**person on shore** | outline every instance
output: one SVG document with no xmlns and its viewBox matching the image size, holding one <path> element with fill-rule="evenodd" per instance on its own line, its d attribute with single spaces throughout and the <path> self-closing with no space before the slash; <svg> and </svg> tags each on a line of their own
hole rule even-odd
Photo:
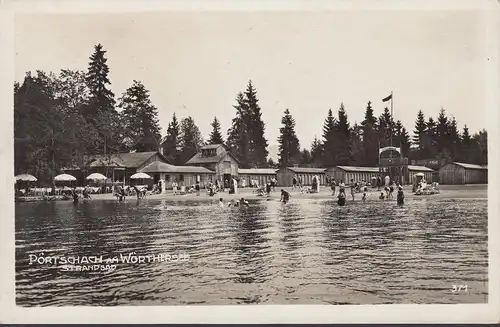
<svg viewBox="0 0 500 327">
<path fill-rule="evenodd" d="M 173 194 L 173 195 L 177 195 L 178 193 L 178 185 L 176 181 L 175 180 L 172 182 Z"/>
<path fill-rule="evenodd" d="M 281 189 L 281 194 L 280 201 L 285 204 L 289 201 L 290 197 L 290 194 L 286 191 L 283 189 Z"/>
<path fill-rule="evenodd" d="M 391 200 L 393 199 L 394 186 L 394 182 L 389 186 L 389 190 L 388 199 L 392 199 Z"/>
<path fill-rule="evenodd" d="M 356 184 L 353 179 L 351 179 L 350 186 L 350 190 L 353 202 L 355 200 L 355 196 Z"/>
<path fill-rule="evenodd" d="M 303 184 L 302 179 L 299 175 L 298 180 L 298 185 L 301 190 L 303 188 Z"/>
<path fill-rule="evenodd" d="M 401 186 L 398 187 L 397 200 L 397 204 L 399 205 L 403 205 L 404 203 L 404 196 L 403 187 Z"/>
<path fill-rule="evenodd" d="M 332 191 L 332 195 L 335 196 L 336 188 L 336 184 L 335 179 L 332 179 L 330 182 L 330 186 Z"/>
<path fill-rule="evenodd" d="M 76 188 L 73 188 L 72 191 L 73 203 L 76 203 L 74 204 L 78 203 L 79 197 L 78 193 L 76 192 Z"/>
<path fill-rule="evenodd" d="M 200 185 L 198 181 L 197 180 L 195 187 L 196 192 L 196 196 L 199 196 L 200 194 Z"/>
<path fill-rule="evenodd" d="M 381 177 L 379 176 L 377 176 L 377 182 L 376 180 L 377 190 L 379 191 L 381 190 L 382 182 Z"/>
<path fill-rule="evenodd" d="M 295 190 L 297 186 L 297 181 L 296 174 L 293 178 L 292 185 L 292 189 Z"/>
<path fill-rule="evenodd" d="M 344 184 L 343 180 L 341 180 L 339 186 L 339 196 L 341 192 L 342 193 L 344 194 L 344 198 L 345 196 L 345 182 Z"/>
<path fill-rule="evenodd" d="M 269 198 L 271 191 L 271 183 L 269 180 L 266 184 L 266 193 Z"/>
</svg>

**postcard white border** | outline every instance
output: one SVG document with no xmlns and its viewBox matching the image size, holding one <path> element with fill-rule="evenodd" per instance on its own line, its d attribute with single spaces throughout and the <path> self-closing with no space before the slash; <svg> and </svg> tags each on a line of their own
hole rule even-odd
<svg viewBox="0 0 500 327">
<path fill-rule="evenodd" d="M 0 219 L 0 251 L 2 262 L 0 273 L 0 322 L 5 323 L 383 323 L 432 323 L 499 322 L 500 316 L 500 246 L 499 191 L 500 179 L 498 174 L 500 142 L 498 137 L 500 73 L 499 56 L 499 3 L 495 1 L 448 0 L 444 1 L 413 0 L 349 1 L 300 1 L 296 0 L 278 1 L 247 0 L 217 1 L 206 0 L 202 1 L 177 0 L 169 1 L 145 1 L 117 0 L 97 1 L 87 0 L 77 1 L 20 0 L 16 1 L 0 1 L 0 36 L 1 40 L 0 55 L 2 67 L 0 97 L 1 109 L 0 130 L 1 136 L 0 149 L 1 159 L 0 206 L 4 213 Z M 310 10 L 314 11 L 333 10 L 465 10 L 482 9 L 490 11 L 490 20 L 483 22 L 488 25 L 491 57 L 486 61 L 490 69 L 487 78 L 489 87 L 485 92 L 489 119 L 487 128 L 489 140 L 489 180 L 488 195 L 493 200 L 488 201 L 489 225 L 489 304 L 426 305 L 364 305 L 352 306 L 300 305 L 162 306 L 105 307 L 23 308 L 15 306 L 15 244 L 13 188 L 13 109 L 14 53 L 13 13 L 64 13 L 127 12 L 168 10 L 172 11 L 225 10 Z"/>
</svg>

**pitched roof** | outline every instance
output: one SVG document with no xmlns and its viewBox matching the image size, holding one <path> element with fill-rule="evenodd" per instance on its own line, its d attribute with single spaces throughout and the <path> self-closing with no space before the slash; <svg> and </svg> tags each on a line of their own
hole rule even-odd
<svg viewBox="0 0 500 327">
<path fill-rule="evenodd" d="M 185 163 L 188 165 L 199 164 L 216 163 L 220 162 L 225 155 L 228 154 L 236 161 L 239 162 L 237 158 L 229 151 L 228 151 L 226 147 L 222 145 L 208 145 L 203 147 L 202 146 L 201 150 L 206 149 L 212 149 L 220 147 L 222 147 L 225 149 L 220 154 L 213 156 L 207 157 L 202 155 L 201 151 L 196 154 L 190 159 Z"/>
<path fill-rule="evenodd" d="M 157 161 L 155 161 L 140 170 L 140 172 L 149 173 L 166 173 L 175 172 L 175 166 L 163 162 Z"/>
<path fill-rule="evenodd" d="M 202 167 L 192 166 L 175 166 L 176 168 L 176 172 L 181 173 L 190 173 L 209 174 L 215 174 L 215 172 L 206 168 Z"/>
<path fill-rule="evenodd" d="M 408 165 L 408 170 L 414 171 L 427 172 L 434 172 L 434 170 L 428 167 L 422 166 L 412 165 Z"/>
<path fill-rule="evenodd" d="M 166 158 L 158 152 L 151 151 L 153 152 L 146 152 L 124 153 L 113 154 L 109 157 L 105 157 L 104 155 L 88 156 L 89 160 L 87 162 L 89 167 L 101 167 L 105 166 L 112 167 L 119 167 L 136 168 L 140 167 L 143 163 L 153 156 L 157 154 L 162 157 L 165 162 L 169 162 Z"/>
<path fill-rule="evenodd" d="M 483 170 L 487 170 L 487 166 L 483 166 L 474 164 L 462 163 L 457 162 L 453 162 L 453 164 L 460 166 L 467 169 L 474 169 Z"/>
<path fill-rule="evenodd" d="M 325 173 L 326 169 L 324 168 L 315 168 L 297 167 L 286 167 L 290 170 L 296 173 Z"/>
<path fill-rule="evenodd" d="M 140 172 L 149 173 L 188 173 L 211 174 L 216 173 L 212 171 L 203 167 L 187 166 L 176 166 L 165 163 L 159 161 L 155 161 L 140 170 Z"/>
<path fill-rule="evenodd" d="M 377 167 L 368 167 L 350 166 L 335 166 L 338 168 L 348 172 L 362 172 L 377 173 L 379 172 L 379 168 Z"/>
<path fill-rule="evenodd" d="M 259 175 L 275 175 L 278 169 L 258 168 L 254 168 L 252 169 L 238 169 L 238 174 Z"/>
</svg>

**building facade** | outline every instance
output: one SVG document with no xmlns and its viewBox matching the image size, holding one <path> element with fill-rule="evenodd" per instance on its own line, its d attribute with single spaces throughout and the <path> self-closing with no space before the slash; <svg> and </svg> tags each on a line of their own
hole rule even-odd
<svg viewBox="0 0 500 327">
<path fill-rule="evenodd" d="M 487 166 L 483 166 L 472 164 L 454 162 L 444 166 L 439 169 L 439 180 L 440 184 L 450 185 L 455 184 L 484 184 L 488 183 L 488 171 Z"/>
<path fill-rule="evenodd" d="M 143 168 L 140 172 L 143 172 L 153 176 L 158 176 L 158 179 L 162 181 L 163 189 L 173 189 L 172 182 L 176 182 L 179 187 L 185 186 L 188 187 L 194 186 L 198 181 L 203 189 L 205 187 L 211 182 L 215 181 L 215 172 L 214 172 L 203 167 L 191 166 L 176 166 L 165 163 L 164 162 L 156 161 Z"/>
<path fill-rule="evenodd" d="M 223 145 L 219 144 L 215 145 L 208 145 L 201 147 L 200 151 L 185 163 L 188 166 L 192 166 L 203 167 L 214 172 L 215 174 L 215 180 L 218 180 L 222 182 L 232 180 L 233 178 L 238 179 L 238 173 L 239 163 L 236 157 Z"/>
<path fill-rule="evenodd" d="M 319 181 L 321 186 L 326 184 L 326 168 L 317 168 L 295 167 L 285 167 L 277 170 L 277 176 L 278 186 L 288 187 L 293 185 L 293 180 L 294 176 L 295 176 L 302 181 L 302 185 L 307 186 L 312 185 L 312 180 L 314 176 L 318 176 Z"/>
<path fill-rule="evenodd" d="M 436 181 L 437 182 L 438 181 L 436 177 L 435 178 L 436 173 L 434 170 L 428 167 L 423 166 L 409 165 L 408 168 L 408 183 L 409 185 L 413 183 L 414 176 L 419 173 L 425 174 L 424 175 L 424 179 L 429 183 Z"/>
<path fill-rule="evenodd" d="M 350 183 L 351 179 L 355 182 L 362 182 L 371 183 L 372 177 L 376 178 L 380 174 L 379 167 L 368 167 L 346 166 L 335 166 L 337 167 L 327 168 L 327 175 L 331 177 L 338 183 L 342 181 L 345 183 Z"/>
<path fill-rule="evenodd" d="M 252 186 L 252 180 L 256 181 L 258 186 L 263 186 L 269 181 L 274 178 L 277 179 L 277 169 L 238 169 L 239 180 L 238 184 L 241 188 L 244 184 L 247 188 L 248 187 Z"/>
</svg>

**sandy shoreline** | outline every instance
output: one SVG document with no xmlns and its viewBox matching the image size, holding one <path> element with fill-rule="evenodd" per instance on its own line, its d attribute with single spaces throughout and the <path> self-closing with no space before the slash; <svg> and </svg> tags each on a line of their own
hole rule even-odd
<svg viewBox="0 0 500 327">
<path fill-rule="evenodd" d="M 480 185 L 446 185 L 440 186 L 440 194 L 430 195 L 416 195 L 411 192 L 411 186 L 404 186 L 405 198 L 465 199 L 463 198 L 487 198 L 487 184 Z M 264 200 L 268 199 L 267 197 L 257 196 L 254 189 L 249 188 L 239 189 L 237 194 L 230 194 L 227 192 L 221 192 L 212 197 L 207 194 L 203 189 L 198 197 L 196 194 L 174 195 L 170 189 L 164 194 L 159 194 L 149 195 L 142 201 L 163 199 L 171 201 L 192 201 L 215 200 L 222 198 L 226 201 L 243 197 L 249 200 Z M 323 186 L 318 193 L 301 193 L 297 190 L 294 190 L 290 187 L 282 187 L 290 193 L 292 199 L 308 199 L 327 200 L 335 198 L 330 190 Z M 92 196 L 92 201 L 97 200 L 116 200 L 116 197 L 111 194 L 97 194 Z M 370 200 L 378 199 L 380 192 L 376 189 L 370 188 L 366 196 Z M 281 187 L 277 187 L 275 191 L 271 193 L 270 198 L 279 199 Z M 355 201 L 361 201 L 362 193 L 355 193 Z M 349 190 L 347 190 L 347 199 L 351 200 Z M 136 196 L 130 196 L 126 199 L 136 199 Z"/>
</svg>

